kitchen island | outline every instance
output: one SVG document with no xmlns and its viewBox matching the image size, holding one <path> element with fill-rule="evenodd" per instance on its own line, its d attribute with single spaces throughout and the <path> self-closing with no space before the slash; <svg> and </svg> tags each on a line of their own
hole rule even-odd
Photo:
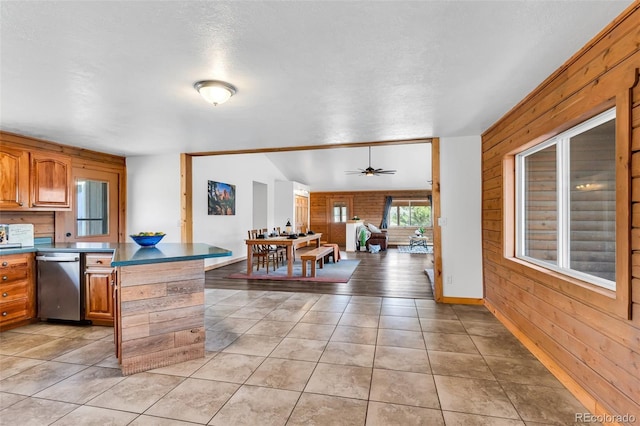
<svg viewBox="0 0 640 426">
<path fill-rule="evenodd" d="M 122 372 L 126 375 L 202 357 L 205 351 L 204 307 L 204 258 L 231 256 L 230 251 L 202 244 L 160 244 L 156 247 L 140 248 L 129 243 L 115 251 L 112 266 L 117 267 L 115 331 L 117 353 Z"/>
<path fill-rule="evenodd" d="M 154 247 L 141 247 L 135 244 L 87 243 L 57 243 L 7 251 L 6 253 L 49 252 L 112 253 L 112 260 L 110 266 L 115 268 L 117 277 L 114 283 L 115 310 L 114 315 L 114 330 L 117 355 L 123 375 L 132 374 L 189 360 L 204 357 L 205 330 L 204 325 L 204 259 L 228 256 L 232 254 L 229 250 L 202 244 L 161 243 Z"/>
</svg>

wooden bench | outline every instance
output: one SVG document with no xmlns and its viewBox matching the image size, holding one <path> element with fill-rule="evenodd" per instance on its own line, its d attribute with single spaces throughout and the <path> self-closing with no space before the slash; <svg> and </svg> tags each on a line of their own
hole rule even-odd
<svg viewBox="0 0 640 426">
<path fill-rule="evenodd" d="M 333 247 L 319 247 L 312 250 L 306 251 L 299 256 L 302 262 L 302 276 L 307 278 L 307 261 L 311 261 L 311 277 L 316 277 L 316 262 L 319 262 L 319 267 L 323 269 L 324 263 L 324 257 L 329 254 L 333 253 Z"/>
</svg>

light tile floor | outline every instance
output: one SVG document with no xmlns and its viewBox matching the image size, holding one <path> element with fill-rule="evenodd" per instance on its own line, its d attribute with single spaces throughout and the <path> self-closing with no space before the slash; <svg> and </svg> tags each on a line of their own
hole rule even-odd
<svg viewBox="0 0 640 426">
<path fill-rule="evenodd" d="M 587 411 L 483 306 L 439 305 L 429 300 L 257 291 L 206 289 L 206 358 L 123 377 L 113 356 L 112 329 L 103 327 L 80 327 L 40 323 L 0 333 L 0 425 L 184 425 L 191 424 L 238 425 L 565 425 L 574 423 L 574 414 Z"/>
</svg>

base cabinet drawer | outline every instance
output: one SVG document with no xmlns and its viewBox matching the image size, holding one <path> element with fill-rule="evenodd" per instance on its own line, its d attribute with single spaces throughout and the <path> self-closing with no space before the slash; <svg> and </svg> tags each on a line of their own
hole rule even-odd
<svg viewBox="0 0 640 426">
<path fill-rule="evenodd" d="M 35 265 L 33 252 L 20 254 L 9 255 L 0 257 L 0 330 L 6 330 L 25 324 L 34 319 L 36 315 L 35 308 Z"/>
<path fill-rule="evenodd" d="M 12 282 L 0 285 L 0 303 L 4 303 L 20 299 L 26 299 L 28 292 L 28 281 L 22 280 L 23 281 Z"/>
<path fill-rule="evenodd" d="M 95 267 L 102 268 L 110 268 L 112 260 L 112 254 L 107 254 L 101 253 L 103 254 L 85 254 L 85 268 L 90 269 Z"/>
<path fill-rule="evenodd" d="M 26 298 L 11 301 L 10 302 L 0 303 L 0 324 L 4 325 L 13 321 L 17 319 L 21 319 L 25 318 L 28 314 L 28 302 Z"/>
</svg>

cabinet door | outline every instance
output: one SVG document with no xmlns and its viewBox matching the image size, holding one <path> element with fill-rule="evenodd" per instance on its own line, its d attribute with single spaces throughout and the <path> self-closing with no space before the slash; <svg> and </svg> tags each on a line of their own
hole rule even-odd
<svg viewBox="0 0 640 426">
<path fill-rule="evenodd" d="M 105 325 L 113 325 L 114 311 L 113 288 L 115 277 L 114 271 L 110 269 L 87 269 L 85 276 L 85 318 L 91 320 L 97 321 L 97 323 Z"/>
<path fill-rule="evenodd" d="M 5 209 L 20 209 L 29 207 L 28 199 L 29 193 L 29 161 L 28 152 L 4 147 L 0 146 L 0 208 Z"/>
<path fill-rule="evenodd" d="M 45 207 L 49 209 L 71 209 L 71 162 L 70 158 L 53 155 L 47 153 L 33 152 L 31 155 L 31 207 Z"/>
</svg>

